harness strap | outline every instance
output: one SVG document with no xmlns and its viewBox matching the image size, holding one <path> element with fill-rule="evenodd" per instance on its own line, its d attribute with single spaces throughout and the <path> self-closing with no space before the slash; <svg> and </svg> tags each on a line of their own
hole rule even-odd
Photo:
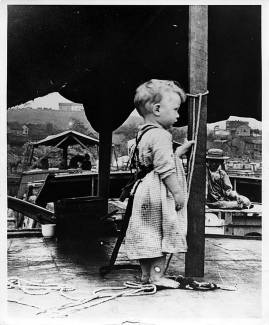
<svg viewBox="0 0 269 325">
<path fill-rule="evenodd" d="M 136 167 L 135 164 L 135 158 L 138 162 L 138 145 L 140 141 L 141 140 L 143 135 L 148 131 L 154 128 L 157 128 L 157 126 L 151 125 L 146 125 L 145 127 L 141 129 L 141 132 L 138 138 L 138 134 L 136 137 L 136 141 L 135 148 L 134 148 L 132 156 L 130 160 L 130 165 L 129 165 L 131 172 L 132 170 L 132 168 Z"/>
<path fill-rule="evenodd" d="M 100 268 L 99 271 L 101 275 L 105 275 L 109 273 L 112 269 L 135 268 L 139 268 L 139 265 L 114 265 L 121 245 L 124 238 L 125 237 L 132 211 L 134 196 L 138 186 L 142 180 L 142 179 L 147 173 L 152 170 L 148 169 L 148 170 L 144 170 L 135 184 L 135 186 L 132 191 L 132 195 L 129 197 L 121 229 L 114 248 L 110 258 L 109 264 Z M 134 160 L 137 156 L 138 159 L 138 145 L 143 135 L 148 131 L 158 126 L 150 125 L 142 129 L 142 133 L 136 137 L 136 145 L 134 149 L 133 154 L 131 159 L 130 168 L 132 168 L 135 162 Z"/>
</svg>

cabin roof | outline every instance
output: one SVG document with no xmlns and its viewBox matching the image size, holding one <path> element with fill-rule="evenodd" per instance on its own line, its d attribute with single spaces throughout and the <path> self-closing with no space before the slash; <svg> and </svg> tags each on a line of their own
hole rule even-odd
<svg viewBox="0 0 269 325">
<path fill-rule="evenodd" d="M 80 142 L 87 146 L 94 145 L 99 145 L 99 140 L 86 135 L 73 130 L 68 130 L 55 135 L 53 135 L 47 136 L 47 137 L 39 141 L 35 142 L 32 143 L 34 148 L 37 147 L 41 145 L 50 146 L 54 146 L 58 145 L 59 148 L 61 148 L 72 145 L 80 144 Z"/>
<path fill-rule="evenodd" d="M 189 84 L 188 62 L 189 30 L 189 6 L 180 5 L 176 6 L 138 6 L 97 5 L 85 6 L 63 5 L 8 5 L 8 21 L 7 100 L 10 107 L 56 91 L 71 101 L 83 104 L 87 118 L 96 131 L 105 130 L 112 131 L 121 125 L 133 110 L 134 91 L 139 84 L 151 78 L 178 80 L 187 92 Z M 231 114 L 261 119 L 261 6 L 220 5 L 209 5 L 208 10 L 208 118 L 208 122 L 212 122 L 227 119 Z M 187 125 L 187 104 L 181 108 L 179 124 Z"/>
</svg>

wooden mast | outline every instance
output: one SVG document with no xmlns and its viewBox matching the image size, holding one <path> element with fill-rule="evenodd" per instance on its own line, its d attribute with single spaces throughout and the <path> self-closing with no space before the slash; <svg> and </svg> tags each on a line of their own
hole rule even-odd
<svg viewBox="0 0 269 325">
<path fill-rule="evenodd" d="M 185 272 L 186 276 L 204 277 L 204 254 L 205 240 L 204 236 L 205 224 L 205 197 L 206 175 L 206 163 L 205 159 L 206 153 L 206 143 L 207 131 L 206 127 L 207 117 L 207 104 L 206 95 L 202 99 L 201 111 L 197 144 L 192 180 L 192 184 L 190 190 L 188 208 L 188 233 L 187 237 L 188 243 L 188 250 L 185 261 Z M 194 5 L 189 7 L 189 89 L 191 94 L 204 93 L 207 89 L 208 51 L 208 7 L 205 5 Z M 188 132 L 190 137 L 191 131 L 193 127 L 192 104 L 192 100 L 190 100 L 189 109 L 189 115 Z M 197 97 L 196 114 L 197 117 L 198 100 Z"/>
<path fill-rule="evenodd" d="M 63 148 L 63 162 L 64 164 L 63 169 L 67 169 L 68 166 L 67 165 L 68 151 L 68 147 L 66 144 Z"/>
<path fill-rule="evenodd" d="M 106 214 L 108 209 L 109 190 L 110 182 L 110 167 L 111 159 L 112 137 L 112 133 L 110 130 L 106 130 L 102 129 L 99 134 L 100 134 L 99 141 L 99 165 L 98 176 L 99 174 L 98 181 L 98 196 L 104 198 L 104 214 Z"/>
</svg>

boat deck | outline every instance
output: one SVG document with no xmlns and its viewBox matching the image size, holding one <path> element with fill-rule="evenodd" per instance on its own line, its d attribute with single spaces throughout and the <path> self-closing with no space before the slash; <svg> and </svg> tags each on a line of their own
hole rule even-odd
<svg viewBox="0 0 269 325">
<path fill-rule="evenodd" d="M 161 290 L 153 295 L 130 297 L 119 297 L 102 304 L 70 313 L 66 319 L 76 319 L 95 324 L 120 324 L 124 323 L 147 324 L 166 324 L 178 321 L 183 318 L 223 318 L 250 318 L 254 320 L 261 317 L 261 240 L 234 239 L 228 238 L 206 238 L 205 253 L 205 275 L 203 279 L 196 279 L 229 285 L 236 285 L 237 291 L 230 291 L 218 290 L 205 292 L 179 289 L 171 289 Z M 99 276 L 99 267 L 107 264 L 116 239 L 111 237 L 100 238 L 92 242 L 82 243 L 75 241 L 57 241 L 57 239 L 46 239 L 41 237 L 8 238 L 8 277 L 17 277 L 25 280 L 36 281 L 42 281 L 73 286 L 77 290 L 66 293 L 73 297 L 88 297 L 96 288 L 111 286 L 120 286 L 126 281 L 139 281 L 139 271 L 134 269 L 113 271 L 104 277 Z M 37 296 L 29 295 L 16 288 L 8 289 L 8 299 L 45 308 L 62 305 L 71 302 L 57 292 Z M 37 309 L 9 301 L 8 306 L 8 318 L 21 319 L 25 317 L 38 320 L 45 315 L 36 315 Z M 168 270 L 169 274 L 184 274 L 184 254 L 175 254 L 172 259 Z M 124 251 L 124 245 L 122 245 L 117 261 L 121 263 L 129 263 Z"/>
</svg>

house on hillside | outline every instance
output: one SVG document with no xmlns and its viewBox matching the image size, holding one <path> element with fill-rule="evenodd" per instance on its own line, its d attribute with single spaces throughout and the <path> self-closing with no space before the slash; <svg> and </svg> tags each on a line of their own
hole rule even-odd
<svg viewBox="0 0 269 325">
<path fill-rule="evenodd" d="M 236 136 L 242 136 L 249 137 L 251 134 L 251 129 L 248 124 L 244 124 L 246 125 L 240 125 L 236 128 L 235 135 Z"/>
<path fill-rule="evenodd" d="M 229 130 L 222 129 L 218 126 L 220 125 L 216 125 L 214 128 L 214 135 L 218 137 L 225 138 L 229 136 L 230 134 Z"/>
<path fill-rule="evenodd" d="M 261 137 L 257 138 L 259 137 L 252 138 L 254 137 L 251 137 L 245 140 L 245 151 L 249 153 L 249 155 L 252 159 L 256 159 L 261 160 L 262 152 L 262 139 Z"/>
<path fill-rule="evenodd" d="M 82 111 L 84 109 L 82 104 L 76 103 L 70 102 L 72 103 L 59 103 L 59 110 L 62 111 Z"/>
<path fill-rule="evenodd" d="M 22 125 L 16 122 L 10 122 L 12 123 L 8 123 L 7 128 L 7 134 L 10 134 L 20 136 L 27 136 L 29 133 L 29 129 L 27 125 Z"/>
<path fill-rule="evenodd" d="M 252 129 L 251 132 L 251 136 L 254 137 L 260 137 L 262 135 L 262 131 L 258 129 Z"/>
<path fill-rule="evenodd" d="M 18 146 L 20 146 L 24 144 L 27 140 L 29 135 L 29 129 L 26 125 L 22 125 L 17 122 L 11 122 L 7 124 L 7 143 L 11 145 Z"/>
<path fill-rule="evenodd" d="M 29 133 L 29 127 L 28 129 L 27 125 L 23 125 L 22 128 L 22 134 L 24 135 L 28 135 Z"/>
<path fill-rule="evenodd" d="M 250 130 L 249 123 L 249 122 L 242 121 L 238 120 L 227 120 L 226 123 L 226 130 L 229 131 L 231 136 L 239 136 L 238 133 L 240 134 L 247 133 L 248 131 L 243 131 L 246 130 L 248 128 Z M 239 130 L 237 133 L 237 129 L 239 128 Z M 249 136 L 250 135 L 250 131 L 249 132 Z M 245 129 L 244 128 L 245 126 Z"/>
</svg>

